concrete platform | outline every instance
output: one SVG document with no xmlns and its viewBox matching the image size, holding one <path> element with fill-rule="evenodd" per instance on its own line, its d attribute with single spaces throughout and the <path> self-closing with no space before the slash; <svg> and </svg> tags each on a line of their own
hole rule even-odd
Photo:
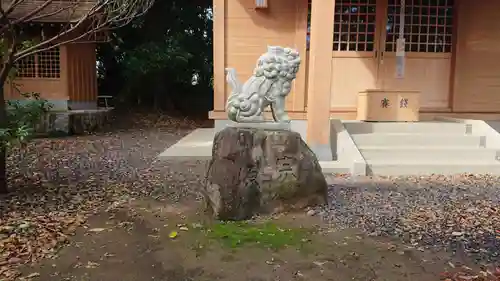
<svg viewBox="0 0 500 281">
<path fill-rule="evenodd" d="M 197 159 L 204 159 L 209 160 L 212 155 L 212 149 L 213 141 L 216 131 L 214 128 L 204 128 L 202 129 L 197 129 L 192 132 L 180 140 L 175 144 L 167 148 L 165 151 L 158 155 L 158 160 L 185 160 L 190 158 Z M 322 166 L 323 173 L 327 174 L 342 173 L 350 173 L 351 164 L 337 161 L 319 161 L 321 168 Z"/>
<path fill-rule="evenodd" d="M 318 158 L 324 174 L 345 173 L 356 175 L 419 175 L 438 174 L 449 175 L 463 173 L 488 174 L 500 175 L 500 122 L 486 122 L 482 120 L 466 120 L 446 118 L 446 119 L 427 122 L 400 123 L 382 122 L 377 123 L 353 121 L 332 120 L 330 129 L 331 141 L 329 149 L 332 155 L 328 158 Z M 207 129 L 197 129 L 166 150 L 157 157 L 160 159 L 198 158 L 211 159 L 213 139 L 218 127 Z M 318 156 L 318 151 L 312 148 Z M 292 130 L 297 131 L 292 125 Z"/>
<path fill-rule="evenodd" d="M 166 160 L 187 158 L 206 159 L 210 159 L 212 155 L 212 149 L 213 141 L 215 134 L 215 129 L 211 128 L 204 128 L 200 129 L 197 129 L 192 132 L 183 138 L 173 145 L 169 147 L 157 157 L 160 160 Z"/>
</svg>

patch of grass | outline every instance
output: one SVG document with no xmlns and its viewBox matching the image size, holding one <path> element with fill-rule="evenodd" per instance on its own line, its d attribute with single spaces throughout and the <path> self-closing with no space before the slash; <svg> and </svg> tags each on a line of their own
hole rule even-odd
<svg viewBox="0 0 500 281">
<path fill-rule="evenodd" d="M 220 241 L 226 246 L 233 248 L 241 247 L 247 245 L 256 245 L 276 250 L 289 246 L 301 246 L 308 241 L 307 237 L 310 232 L 306 229 L 301 228 L 297 229 L 283 228 L 270 222 L 263 223 L 243 222 L 220 222 L 211 226 L 211 227 L 207 232 L 209 238 Z"/>
</svg>

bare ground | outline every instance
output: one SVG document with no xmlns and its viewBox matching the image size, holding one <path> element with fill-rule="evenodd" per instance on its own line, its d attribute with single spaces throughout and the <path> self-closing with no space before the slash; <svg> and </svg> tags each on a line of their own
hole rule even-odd
<svg viewBox="0 0 500 281">
<path fill-rule="evenodd" d="M 126 207 L 93 217 L 87 230 L 82 229 L 73 240 L 72 246 L 63 249 L 55 260 L 47 260 L 32 270 L 41 273 L 40 280 L 167 280 L 178 281 L 191 280 L 210 281 L 214 280 L 237 281 L 251 280 L 256 281 L 283 280 L 437 280 L 436 276 L 442 271 L 444 264 L 433 255 L 416 251 L 406 250 L 386 241 L 378 241 L 367 237 L 361 232 L 352 229 L 336 232 L 329 232 L 324 229 L 311 236 L 306 248 L 298 250 L 293 247 L 278 251 L 274 251 L 253 246 L 230 249 L 216 243 L 206 243 L 203 234 L 190 227 L 174 239 L 169 238 L 170 230 L 178 228 L 176 224 L 191 225 L 186 222 L 198 221 L 196 215 L 189 216 L 190 208 L 166 208 L 163 203 L 142 201 L 130 204 Z M 291 225 L 320 223 L 319 219 L 298 215 L 291 221 L 291 217 L 277 219 L 282 223 Z M 89 231 L 93 227 L 98 228 L 100 233 L 93 233 Z M 131 223 L 123 225 L 123 221 Z"/>
<path fill-rule="evenodd" d="M 299 249 L 294 245 L 277 251 L 255 246 L 243 246 L 231 249 L 207 237 L 206 233 L 193 226 L 207 224 L 206 219 L 198 212 L 200 205 L 197 191 L 201 186 L 206 163 L 200 160 L 157 162 L 153 159 L 162 151 L 199 124 L 171 118 L 152 116 L 114 124 L 115 128 L 109 132 L 92 136 L 36 140 L 23 150 L 13 150 L 9 162 L 12 193 L 0 201 L 0 280 L 86 280 L 99 281 L 158 280 L 173 281 L 196 280 L 258 281 L 277 280 L 388 280 L 480 280 L 488 267 L 492 272 L 488 280 L 493 280 L 500 229 L 497 178 L 470 176 L 405 179 L 333 177 L 330 206 L 316 210 L 317 215 L 289 214 L 268 219 L 284 227 L 305 227 L 315 229 Z M 175 238 L 171 237 L 172 231 L 179 232 Z M 446 271 L 461 272 L 453 276 Z"/>
</svg>

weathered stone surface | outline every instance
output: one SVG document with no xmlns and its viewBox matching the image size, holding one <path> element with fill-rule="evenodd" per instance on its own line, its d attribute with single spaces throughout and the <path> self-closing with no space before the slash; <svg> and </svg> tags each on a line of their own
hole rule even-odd
<svg viewBox="0 0 500 281">
<path fill-rule="evenodd" d="M 306 207 L 326 203 L 327 191 L 327 184 L 315 155 L 301 138 L 299 133 L 286 130 L 267 130 L 255 128 L 243 128 L 229 127 L 218 132 L 214 139 L 213 155 L 208 167 L 207 175 L 204 190 L 206 208 L 215 218 L 223 220 L 241 220 L 250 218 L 256 214 L 265 214 L 302 209 Z"/>
<path fill-rule="evenodd" d="M 78 135 L 86 134 L 100 130 L 108 123 L 110 115 L 110 110 L 72 110 L 68 111 L 51 111 L 45 114 L 35 129 L 38 136 L 55 136 Z"/>
<path fill-rule="evenodd" d="M 68 111 L 63 111 L 59 112 L 49 112 L 42 116 L 41 121 L 35 128 L 37 135 L 42 136 L 47 136 L 45 135 L 54 136 L 64 136 L 70 134 L 70 117 Z"/>
<path fill-rule="evenodd" d="M 70 127 L 72 134 L 77 135 L 81 135 L 86 134 L 97 131 L 103 128 L 109 119 L 109 111 L 103 110 L 73 110 L 70 116 Z"/>
</svg>

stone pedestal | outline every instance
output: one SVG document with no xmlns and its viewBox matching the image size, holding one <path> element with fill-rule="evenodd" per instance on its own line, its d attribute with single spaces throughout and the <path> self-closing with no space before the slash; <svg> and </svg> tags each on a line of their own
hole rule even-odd
<svg viewBox="0 0 500 281">
<path fill-rule="evenodd" d="M 291 129 L 291 123 L 275 122 L 271 122 L 251 123 L 244 123 L 230 122 L 227 126 L 227 127 L 238 128 L 259 129 L 266 130 L 285 130 L 290 131 Z"/>
<path fill-rule="evenodd" d="M 79 135 L 83 135 L 97 131 L 107 125 L 110 118 L 111 110 L 82 110 L 60 111 L 49 111 L 41 118 L 40 123 L 35 126 L 36 135 L 41 136 L 56 136 Z"/>
<path fill-rule="evenodd" d="M 258 128 L 261 124 L 256 125 L 257 129 L 250 124 L 241 124 L 236 127 L 228 127 L 217 133 L 214 139 L 213 155 L 208 167 L 207 178 L 204 189 L 204 193 L 207 210 L 217 219 L 226 220 L 239 220 L 248 219 L 257 214 L 265 214 L 302 209 L 306 207 L 326 203 L 327 191 L 327 184 L 315 155 L 301 138 L 300 134 L 289 130 L 280 129 L 274 130 L 270 129 Z"/>
</svg>

